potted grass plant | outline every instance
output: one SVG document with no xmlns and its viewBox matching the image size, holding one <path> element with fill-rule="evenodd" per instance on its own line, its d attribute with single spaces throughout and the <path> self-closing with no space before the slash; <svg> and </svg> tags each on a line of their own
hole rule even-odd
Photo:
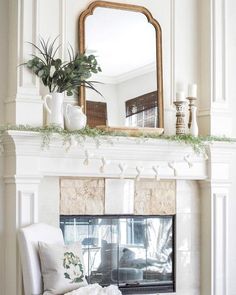
<svg viewBox="0 0 236 295">
<path fill-rule="evenodd" d="M 60 45 L 56 47 L 56 42 L 57 38 L 50 42 L 50 40 L 45 41 L 41 37 L 39 46 L 32 43 L 29 43 L 36 49 L 36 54 L 32 54 L 32 58 L 25 63 L 24 64 L 30 71 L 38 77 L 43 84 L 48 88 L 49 92 L 44 98 L 44 105 L 50 116 L 49 124 L 53 124 L 58 125 L 63 128 L 64 127 L 63 108 L 63 98 L 65 92 L 69 97 L 78 92 L 79 87 L 82 86 L 93 90 L 99 93 L 94 86 L 95 81 L 89 81 L 88 79 L 94 74 L 101 72 L 101 69 L 98 64 L 96 57 L 92 55 L 81 54 L 75 53 L 71 46 L 68 49 L 69 61 L 62 61 L 57 55 Z M 49 108 L 48 99 L 50 99 L 50 106 Z"/>
</svg>

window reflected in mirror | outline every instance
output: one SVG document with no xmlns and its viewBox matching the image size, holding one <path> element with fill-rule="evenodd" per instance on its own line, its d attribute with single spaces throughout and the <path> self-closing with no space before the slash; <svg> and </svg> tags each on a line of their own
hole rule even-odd
<svg viewBox="0 0 236 295">
<path fill-rule="evenodd" d="M 126 126 L 139 127 L 146 127 L 153 128 L 157 127 L 158 112 L 157 111 L 157 97 L 156 92 L 152 92 L 136 98 L 130 100 L 126 100 L 125 104 L 126 106 Z"/>
</svg>

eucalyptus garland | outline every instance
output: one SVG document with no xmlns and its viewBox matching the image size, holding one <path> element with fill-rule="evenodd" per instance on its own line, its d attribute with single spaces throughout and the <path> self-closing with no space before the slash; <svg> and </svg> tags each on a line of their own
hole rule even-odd
<svg viewBox="0 0 236 295">
<path fill-rule="evenodd" d="M 99 129 L 87 127 L 83 129 L 74 131 L 68 131 L 57 126 L 53 125 L 42 127 L 33 127 L 29 125 L 8 125 L 4 126 L 0 126 L 0 136 L 1 142 L 3 136 L 5 132 L 11 130 L 16 131 L 37 132 L 41 135 L 43 148 L 48 148 L 50 144 L 51 139 L 54 135 L 58 135 L 61 137 L 63 145 L 68 149 L 70 148 L 74 140 L 78 143 L 83 143 L 86 139 L 86 137 L 94 138 L 98 147 L 101 140 L 105 141 L 109 143 L 113 143 L 111 137 L 138 137 L 141 141 L 145 142 L 149 139 L 164 140 L 175 142 L 191 146 L 195 152 L 199 153 L 200 152 L 205 153 L 207 147 L 210 143 L 215 142 L 236 142 L 236 139 L 223 136 L 222 137 L 216 136 L 210 136 L 202 137 L 204 136 L 195 137 L 188 135 L 174 135 L 170 136 L 164 135 L 158 135 L 147 133 L 140 133 L 131 136 L 124 132 L 118 132 L 104 131 Z"/>
</svg>

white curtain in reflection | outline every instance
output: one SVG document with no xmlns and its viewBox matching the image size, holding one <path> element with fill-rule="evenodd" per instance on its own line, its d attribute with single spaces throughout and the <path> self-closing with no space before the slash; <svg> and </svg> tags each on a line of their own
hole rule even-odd
<svg viewBox="0 0 236 295">
<path fill-rule="evenodd" d="M 172 273 L 172 253 L 173 249 L 172 234 L 172 219 L 168 218 L 163 218 L 161 219 L 154 219 L 148 220 L 147 229 L 147 264 L 151 264 L 155 269 L 158 268 L 159 273 Z"/>
</svg>

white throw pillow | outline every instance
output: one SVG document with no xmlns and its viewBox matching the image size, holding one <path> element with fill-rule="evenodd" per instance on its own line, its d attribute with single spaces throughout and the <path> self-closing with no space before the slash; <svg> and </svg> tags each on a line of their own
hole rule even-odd
<svg viewBox="0 0 236 295">
<path fill-rule="evenodd" d="M 52 294 L 64 294 L 71 291 L 87 285 L 87 282 L 85 278 L 85 274 L 82 254 L 80 244 L 76 243 L 68 246 L 56 244 L 47 244 L 43 242 L 39 242 L 39 253 L 41 265 L 43 279 L 44 291 L 48 292 Z"/>
</svg>

